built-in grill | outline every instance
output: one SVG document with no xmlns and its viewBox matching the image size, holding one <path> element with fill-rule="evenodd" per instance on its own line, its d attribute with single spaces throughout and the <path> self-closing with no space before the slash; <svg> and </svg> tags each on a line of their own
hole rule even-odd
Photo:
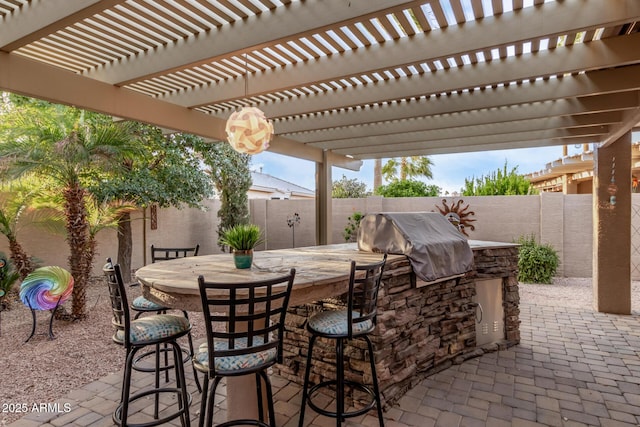
<svg viewBox="0 0 640 427">
<path fill-rule="evenodd" d="M 365 215 L 361 220 L 358 235 L 358 249 L 366 251 L 383 252 L 406 255 L 410 261 L 414 272 L 417 278 L 425 282 L 435 282 L 462 275 L 473 268 L 474 256 L 465 236 L 456 229 L 442 214 L 433 212 L 388 212 Z"/>
</svg>

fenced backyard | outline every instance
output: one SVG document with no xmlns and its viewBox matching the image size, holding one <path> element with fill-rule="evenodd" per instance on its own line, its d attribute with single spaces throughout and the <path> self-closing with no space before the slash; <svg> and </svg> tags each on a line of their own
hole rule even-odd
<svg viewBox="0 0 640 427">
<path fill-rule="evenodd" d="M 332 221 L 333 243 L 344 242 L 344 229 L 348 223 L 348 217 L 355 213 L 433 211 L 444 208 L 443 201 L 450 207 L 462 199 L 461 209 L 465 207 L 474 229 L 465 227 L 470 239 L 490 241 L 511 242 L 522 236 L 534 234 L 541 242 L 552 244 L 561 259 L 557 276 L 572 277 L 592 277 L 592 195 L 564 195 L 557 192 L 531 196 L 512 196 L 401 198 L 370 197 L 362 199 L 334 199 Z M 208 200 L 205 210 L 191 209 L 159 209 L 153 215 L 150 209 L 133 214 L 133 239 L 132 268 L 138 268 L 150 262 L 149 248 L 151 244 L 158 246 L 186 246 L 199 243 L 201 255 L 221 252 L 217 245 L 217 212 L 219 205 L 218 200 Z M 251 221 L 263 228 L 266 238 L 265 243 L 257 249 L 277 249 L 315 245 L 315 202 L 311 200 L 273 200 L 255 199 L 250 201 Z M 62 237 L 49 234 L 33 225 L 25 223 L 20 229 L 18 237 L 30 255 L 35 256 L 44 265 L 67 265 L 67 246 Z M 632 194 L 631 258 L 631 274 L 633 280 L 640 280 L 640 195 Z M 105 230 L 98 235 L 98 255 L 95 260 L 94 271 L 99 271 L 106 257 L 117 254 L 117 236 L 115 230 Z M 8 252 L 7 242 L 1 242 L 0 251 Z"/>
</svg>

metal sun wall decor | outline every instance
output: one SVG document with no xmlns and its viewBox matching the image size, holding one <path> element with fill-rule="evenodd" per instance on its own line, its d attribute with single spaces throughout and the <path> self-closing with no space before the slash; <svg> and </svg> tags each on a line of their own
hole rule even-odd
<svg viewBox="0 0 640 427">
<path fill-rule="evenodd" d="M 451 206 L 449 206 L 446 199 L 442 199 L 443 209 L 436 205 L 439 212 L 443 215 L 461 232 L 465 235 L 469 236 L 466 229 L 475 230 L 475 226 L 471 223 L 476 221 L 476 219 L 471 219 L 470 216 L 475 216 L 475 212 L 471 211 L 468 211 L 470 205 L 463 206 L 464 201 L 461 199 L 456 202 L 452 200 L 451 202 Z"/>
</svg>

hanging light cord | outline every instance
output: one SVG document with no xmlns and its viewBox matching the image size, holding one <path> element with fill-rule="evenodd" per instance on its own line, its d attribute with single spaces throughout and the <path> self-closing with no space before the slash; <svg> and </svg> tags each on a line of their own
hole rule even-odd
<svg viewBox="0 0 640 427">
<path fill-rule="evenodd" d="M 248 54 L 246 53 L 244 54 L 245 64 L 245 74 L 244 78 L 245 88 L 245 99 L 247 98 L 248 92 L 248 81 L 249 77 L 248 72 Z"/>
</svg>

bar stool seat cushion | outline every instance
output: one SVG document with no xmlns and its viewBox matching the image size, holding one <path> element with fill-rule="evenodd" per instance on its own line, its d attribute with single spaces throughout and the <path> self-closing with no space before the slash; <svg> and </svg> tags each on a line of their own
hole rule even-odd
<svg viewBox="0 0 640 427">
<path fill-rule="evenodd" d="M 185 332 L 189 330 L 191 326 L 189 321 L 186 317 L 166 314 L 162 314 L 141 318 L 131 321 L 130 334 L 130 340 L 132 344 L 165 339 Z M 124 331 L 120 330 L 116 334 L 115 339 L 121 342 L 124 341 Z"/>
<path fill-rule="evenodd" d="M 215 358 L 215 369 L 218 371 L 231 371 L 255 368 L 274 361 L 277 357 L 277 350 L 274 348 L 262 351 L 234 356 L 223 356 Z M 194 364 L 199 365 L 197 369 L 205 371 L 209 369 L 208 346 L 207 343 L 204 343 L 199 346 L 198 352 L 194 357 Z M 214 345 L 216 351 L 229 350 L 228 342 L 224 341 L 216 341 Z M 246 338 L 240 338 L 235 340 L 235 349 L 247 348 L 247 342 Z M 254 341 L 255 345 L 263 345 L 263 340 L 254 336 Z"/>
<path fill-rule="evenodd" d="M 310 318 L 308 322 L 308 328 L 320 334 L 339 337 L 342 336 L 348 336 L 348 314 L 347 310 L 327 310 L 319 313 Z M 374 328 L 373 322 L 370 319 L 365 321 L 354 323 L 352 327 L 354 335 L 362 334 L 371 332 Z M 359 313 L 353 311 L 353 319 L 360 317 Z"/>
<path fill-rule="evenodd" d="M 166 309 L 166 307 L 156 303 L 149 300 L 143 296 L 137 296 L 133 301 L 131 305 L 132 309 L 140 311 L 160 311 Z"/>
</svg>

